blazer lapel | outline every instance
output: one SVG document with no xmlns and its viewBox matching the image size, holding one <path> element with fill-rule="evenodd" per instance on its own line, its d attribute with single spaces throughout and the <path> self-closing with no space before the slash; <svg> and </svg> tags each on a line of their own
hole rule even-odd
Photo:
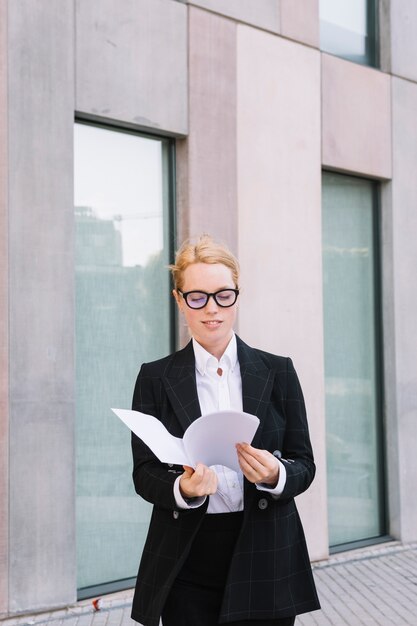
<svg viewBox="0 0 417 626">
<path fill-rule="evenodd" d="M 264 416 L 270 400 L 274 379 L 274 372 L 269 368 L 265 364 L 260 358 L 256 350 L 250 347 L 237 336 L 237 341 L 238 357 L 241 371 L 242 383 L 243 411 L 255 415 L 260 419 L 260 423 L 252 444 L 256 447 L 260 439 L 264 422 Z"/>
<path fill-rule="evenodd" d="M 167 372 L 162 378 L 164 387 L 173 409 L 184 431 L 184 432 L 195 419 L 201 416 L 201 409 L 199 403 L 196 384 L 195 365 L 195 358 L 191 340 L 184 349 L 174 354 L 170 369 Z"/>
<path fill-rule="evenodd" d="M 194 420 L 201 416 L 201 410 L 198 399 L 195 370 L 195 358 L 191 340 L 184 349 L 174 354 L 170 367 L 162 378 L 164 387 L 172 407 L 182 427 L 185 431 Z M 269 402 L 274 379 L 274 374 L 259 357 L 257 351 L 247 345 L 237 336 L 237 348 L 242 380 L 242 389 L 243 411 L 255 415 L 261 420 L 253 442 L 254 447 L 259 442 L 263 426 L 263 418 Z"/>
</svg>

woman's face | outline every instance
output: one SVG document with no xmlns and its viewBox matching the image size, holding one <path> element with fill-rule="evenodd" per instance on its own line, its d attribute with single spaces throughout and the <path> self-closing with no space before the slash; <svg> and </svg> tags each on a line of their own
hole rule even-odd
<svg viewBox="0 0 417 626">
<path fill-rule="evenodd" d="M 184 316 L 192 336 L 209 352 L 220 359 L 232 337 L 237 307 L 236 303 L 228 308 L 218 306 L 213 297 L 210 297 L 205 307 L 201 309 L 191 309 L 180 294 L 174 289 L 173 293 L 180 311 Z M 183 273 L 183 287 L 181 291 L 185 293 L 191 291 L 201 291 L 209 293 L 214 293 L 223 289 L 236 289 L 231 270 L 223 264 L 194 263 L 188 266 Z"/>
</svg>

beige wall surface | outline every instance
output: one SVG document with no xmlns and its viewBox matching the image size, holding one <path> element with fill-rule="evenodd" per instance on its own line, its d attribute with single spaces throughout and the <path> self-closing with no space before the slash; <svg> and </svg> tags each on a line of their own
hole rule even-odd
<svg viewBox="0 0 417 626">
<path fill-rule="evenodd" d="M 415 81 L 417 81 L 417 0 L 390 0 L 389 14 L 390 30 L 391 52 L 391 72 L 396 75 Z"/>
<path fill-rule="evenodd" d="M 306 399 L 318 468 L 317 476 L 312 488 L 299 499 L 312 559 L 324 558 L 328 554 L 327 532 L 324 409 L 324 384 L 321 252 L 320 92 L 320 55 L 317 51 L 241 25 L 238 29 L 238 104 L 237 121 L 238 161 L 239 255 L 242 267 L 242 294 L 239 319 L 240 335 L 250 344 L 274 353 L 291 356 L 300 377 Z"/>
<path fill-rule="evenodd" d="M 281 22 L 280 33 L 284 36 L 307 44 L 315 47 L 319 47 L 319 0 L 280 0 L 280 10 Z"/>
<path fill-rule="evenodd" d="M 366 67 L 326 54 L 322 54 L 322 166 L 349 173 L 384 179 L 391 179 L 391 107 L 390 76 L 374 69 Z"/>
<path fill-rule="evenodd" d="M 74 210 L 73 206 L 74 34 L 74 5 L 72 0 L 51 3 L 46 0 L 8 3 L 8 133 L 9 277 L 9 416 L 10 483 L 9 493 L 9 612 L 29 611 L 74 602 L 76 598 L 75 559 L 74 458 L 74 267 L 73 254 Z"/>
<path fill-rule="evenodd" d="M 386 392 L 389 396 L 391 413 L 388 417 L 388 442 L 390 483 L 397 493 L 389 494 L 396 505 L 391 507 L 392 533 L 404 542 L 417 540 L 417 498 L 410 496 L 410 485 L 417 485 L 417 458 L 415 452 L 417 437 L 417 335 L 416 331 L 417 285 L 415 278 L 417 265 L 417 248 L 416 244 L 417 218 L 417 84 L 398 78 L 393 78 L 392 91 L 393 113 L 393 179 L 391 187 L 391 206 L 392 284 L 387 286 L 385 297 L 393 311 L 391 318 L 392 327 L 387 329 L 390 351 L 388 355 Z"/>
<path fill-rule="evenodd" d="M 234 19 L 238 21 L 245 22 L 264 29 L 277 33 L 279 32 L 280 19 L 279 0 L 240 0 L 179 0 L 182 2 L 209 10 L 214 12 Z"/>
<path fill-rule="evenodd" d="M 76 111 L 91 116 L 134 125 L 136 129 L 183 135 L 187 134 L 187 10 L 181 3 L 165 0 L 76 0 Z"/>
<path fill-rule="evenodd" d="M 236 161 L 236 26 L 232 21 L 211 13 L 190 7 L 189 26 L 189 135 L 187 139 L 177 142 L 178 197 L 179 223 L 179 242 L 188 236 L 195 237 L 204 231 L 228 242 L 233 249 L 236 245 L 237 217 Z"/>
<path fill-rule="evenodd" d="M 244 23 L 317 47 L 319 43 L 319 0 L 226 0 L 178 0 L 181 2 L 208 10 Z"/>
<path fill-rule="evenodd" d="M 228 243 L 232 249 L 236 249 L 237 241 L 236 137 L 236 23 L 217 15 L 190 6 L 189 15 L 189 134 L 186 140 L 177 140 L 177 214 L 178 218 L 177 235 L 179 245 L 188 237 L 194 238 L 205 232 Z M 179 346 L 183 345 L 190 339 L 186 326 L 179 326 Z"/>
<path fill-rule="evenodd" d="M 8 610 L 8 485 L 9 481 L 8 468 L 9 459 L 8 450 L 9 446 L 8 435 L 9 426 L 8 383 L 8 317 L 8 215 L 7 194 L 8 190 L 7 159 L 8 155 L 7 126 L 8 115 L 7 106 L 7 43 L 7 6 L 5 2 L 0 2 L 0 615 Z"/>
</svg>

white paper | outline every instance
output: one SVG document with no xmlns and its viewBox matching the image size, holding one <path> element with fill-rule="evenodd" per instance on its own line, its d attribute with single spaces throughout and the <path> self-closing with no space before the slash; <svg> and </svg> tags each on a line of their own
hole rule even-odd
<svg viewBox="0 0 417 626">
<path fill-rule="evenodd" d="M 198 462 L 202 462 L 208 466 L 219 464 L 226 466 L 236 471 L 240 470 L 235 445 L 242 442 L 251 443 L 259 424 L 259 419 L 253 415 L 237 411 L 228 410 L 205 415 L 194 421 L 185 432 L 183 439 L 184 447 L 192 467 L 195 467 Z"/>
<path fill-rule="evenodd" d="M 185 432 L 183 439 L 172 436 L 157 418 L 140 412 L 123 409 L 112 409 L 115 414 L 150 448 L 161 462 L 183 465 L 194 467 L 200 462 L 208 466 L 219 464 L 238 471 L 239 467 L 235 445 L 240 442 L 251 443 L 259 424 L 259 419 L 251 414 L 230 410 L 209 414 L 196 419 Z"/>
<path fill-rule="evenodd" d="M 182 465 L 187 463 L 187 458 L 182 439 L 172 436 L 165 427 L 159 420 L 152 416 L 132 410 L 118 409 L 111 409 L 155 454 L 162 462 Z"/>
</svg>

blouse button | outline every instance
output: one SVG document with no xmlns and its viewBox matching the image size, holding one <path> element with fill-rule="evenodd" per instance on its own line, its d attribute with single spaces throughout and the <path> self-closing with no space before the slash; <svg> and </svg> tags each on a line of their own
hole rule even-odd
<svg viewBox="0 0 417 626">
<path fill-rule="evenodd" d="M 176 510 L 174 510 L 173 513 L 173 517 L 174 519 L 178 519 L 179 517 L 179 512 Z"/>
</svg>

